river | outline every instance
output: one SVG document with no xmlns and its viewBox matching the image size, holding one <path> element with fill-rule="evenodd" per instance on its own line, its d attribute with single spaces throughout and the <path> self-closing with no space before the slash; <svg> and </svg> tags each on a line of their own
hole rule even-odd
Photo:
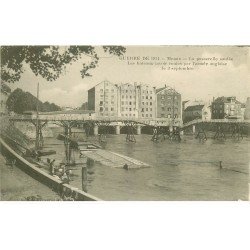
<svg viewBox="0 0 250 250">
<path fill-rule="evenodd" d="M 249 137 L 239 141 L 231 139 L 221 141 L 210 139 L 204 142 L 195 139 L 193 135 L 185 135 L 180 143 L 173 141 L 167 140 L 157 143 L 151 141 L 151 135 L 136 135 L 137 143 L 130 143 L 125 141 L 125 135 L 108 135 L 106 149 L 143 161 L 151 165 L 150 168 L 127 170 L 116 168 L 107 167 L 97 163 L 89 167 L 88 172 L 88 192 L 104 200 L 144 200 L 148 201 L 155 200 L 224 200 L 248 200 L 249 166 Z M 71 184 L 81 189 L 81 168 L 73 171 L 74 175 Z M 63 144 L 56 146 L 60 153 L 60 157 L 64 157 Z M 47 145 L 55 143 L 54 139 L 46 139 Z M 219 166 L 220 161 L 222 161 L 222 170 Z"/>
</svg>

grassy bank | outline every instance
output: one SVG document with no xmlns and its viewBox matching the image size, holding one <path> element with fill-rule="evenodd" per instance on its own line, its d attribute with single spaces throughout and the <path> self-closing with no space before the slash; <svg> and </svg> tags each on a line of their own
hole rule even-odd
<svg viewBox="0 0 250 250">
<path fill-rule="evenodd" d="M 51 201 L 60 199 L 59 195 L 58 195 L 49 188 L 34 179 L 25 173 L 15 166 L 6 165 L 6 161 L 4 157 L 0 153 L 0 199 L 3 201 L 9 201 L 32 200 L 49 200 Z"/>
</svg>

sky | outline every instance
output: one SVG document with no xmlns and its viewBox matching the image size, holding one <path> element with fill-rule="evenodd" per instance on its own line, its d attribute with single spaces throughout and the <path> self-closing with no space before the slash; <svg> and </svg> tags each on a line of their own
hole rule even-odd
<svg viewBox="0 0 250 250">
<path fill-rule="evenodd" d="M 83 63 L 90 60 L 86 57 L 79 61 L 67 67 L 64 73 L 55 82 L 48 82 L 41 77 L 38 77 L 33 74 L 28 65 L 25 65 L 25 70 L 19 82 L 14 83 L 9 86 L 13 89 L 20 88 L 36 95 L 37 82 L 39 82 L 40 88 L 40 99 L 43 101 L 49 101 L 61 106 L 79 107 L 83 103 L 87 101 L 87 91 L 102 81 L 107 80 L 113 83 L 142 83 L 149 84 L 158 88 L 167 85 L 176 89 L 182 96 L 182 100 L 198 100 L 211 101 L 213 97 L 224 96 L 236 96 L 239 101 L 244 102 L 250 95 L 250 47 L 224 46 L 126 46 L 126 52 L 123 59 L 121 58 L 104 53 L 101 48 L 97 46 L 96 49 L 100 56 L 98 67 L 90 71 L 93 77 L 81 78 L 80 71 Z M 137 65 L 137 63 L 148 62 L 179 62 L 183 63 L 183 57 L 190 63 L 193 70 L 178 71 L 174 70 L 163 70 L 161 65 Z M 193 62 L 211 62 L 204 59 L 213 57 L 218 58 L 228 58 L 226 66 L 207 66 L 199 65 L 193 66 Z M 169 60 L 168 57 L 175 58 L 181 58 L 181 60 Z M 143 56 L 149 58 L 149 60 L 143 60 Z M 152 57 L 160 59 L 153 61 Z M 195 58 L 190 62 L 189 57 Z"/>
</svg>

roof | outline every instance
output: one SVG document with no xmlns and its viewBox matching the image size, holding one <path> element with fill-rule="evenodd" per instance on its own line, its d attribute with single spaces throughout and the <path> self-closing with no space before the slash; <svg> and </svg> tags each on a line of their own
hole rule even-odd
<svg viewBox="0 0 250 250">
<path fill-rule="evenodd" d="M 192 106 L 188 106 L 184 111 L 198 111 L 202 110 L 205 105 L 196 105 Z"/>
<path fill-rule="evenodd" d="M 229 102 L 233 99 L 236 101 L 236 97 L 234 96 L 226 97 L 222 96 L 217 98 L 212 102 L 226 102 L 224 103 Z"/>
<path fill-rule="evenodd" d="M 164 87 L 156 89 L 156 94 L 160 93 L 161 91 L 166 90 L 170 92 L 172 92 L 176 94 L 179 94 L 176 90 L 168 86 L 164 86 Z"/>
</svg>

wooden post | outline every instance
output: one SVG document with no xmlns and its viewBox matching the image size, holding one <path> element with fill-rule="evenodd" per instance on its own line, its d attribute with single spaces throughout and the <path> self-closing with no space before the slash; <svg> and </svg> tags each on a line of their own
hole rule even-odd
<svg viewBox="0 0 250 250">
<path fill-rule="evenodd" d="M 82 167 L 82 190 L 85 192 L 87 192 L 87 166 L 85 165 L 83 166 Z"/>
</svg>

